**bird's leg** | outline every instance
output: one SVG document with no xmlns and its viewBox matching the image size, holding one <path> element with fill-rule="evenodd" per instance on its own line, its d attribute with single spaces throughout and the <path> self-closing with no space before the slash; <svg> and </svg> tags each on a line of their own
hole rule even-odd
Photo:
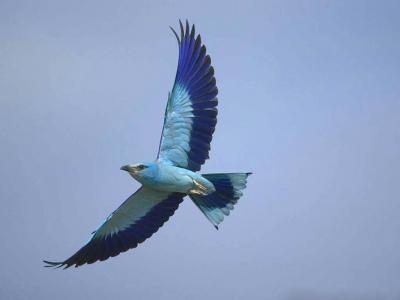
<svg viewBox="0 0 400 300">
<path fill-rule="evenodd" d="M 189 193 L 192 194 L 204 196 L 208 194 L 208 190 L 207 187 L 206 187 L 199 182 L 194 179 L 192 179 L 193 183 L 194 184 L 196 188 L 189 190 Z"/>
</svg>

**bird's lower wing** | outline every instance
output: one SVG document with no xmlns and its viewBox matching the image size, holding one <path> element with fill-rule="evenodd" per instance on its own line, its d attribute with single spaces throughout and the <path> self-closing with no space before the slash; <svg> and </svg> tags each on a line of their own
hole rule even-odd
<svg viewBox="0 0 400 300">
<path fill-rule="evenodd" d="M 135 247 L 148 238 L 160 228 L 174 213 L 183 199 L 184 195 L 179 193 L 171 193 L 158 191 L 144 187 L 142 187 L 127 199 L 118 209 L 114 211 L 98 229 L 94 233 L 89 242 L 73 255 L 69 258 L 62 262 L 54 262 L 44 261 L 48 267 L 54 266 L 67 268 L 74 265 L 77 267 L 86 263 L 90 264 L 99 260 L 102 261 Z"/>
</svg>

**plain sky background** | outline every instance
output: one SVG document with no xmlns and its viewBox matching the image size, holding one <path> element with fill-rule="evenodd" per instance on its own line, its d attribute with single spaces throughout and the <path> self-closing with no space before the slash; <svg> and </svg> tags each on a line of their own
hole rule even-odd
<svg viewBox="0 0 400 300">
<path fill-rule="evenodd" d="M 260 299 L 301 300 L 400 299 L 400 1 L 394 1 L 194 1 L 11 1 L 0 0 L 0 238 L 0 299 Z M 155 159 L 167 95 L 173 84 L 178 56 L 176 40 L 168 26 L 177 28 L 179 17 L 194 22 L 212 58 L 219 89 L 219 121 L 212 145 L 211 158 L 203 168 L 204 172 L 253 171 L 245 195 L 217 232 L 188 198 L 170 220 L 150 239 L 135 249 L 104 262 L 65 271 L 43 268 L 42 259 L 63 260 L 81 247 L 104 218 L 137 189 L 138 184 L 118 168 L 123 164 Z"/>
</svg>

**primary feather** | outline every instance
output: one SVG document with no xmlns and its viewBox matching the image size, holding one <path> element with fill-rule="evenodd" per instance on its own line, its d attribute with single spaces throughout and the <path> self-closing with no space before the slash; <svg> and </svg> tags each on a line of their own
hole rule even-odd
<svg viewBox="0 0 400 300">
<path fill-rule="evenodd" d="M 77 267 L 86 263 L 90 264 L 99 260 L 102 261 L 135 247 L 140 243 L 153 235 L 174 213 L 183 199 L 184 194 L 163 192 L 143 187 L 142 187 L 132 195 L 116 209 L 94 233 L 89 242 L 69 258 L 61 262 L 55 262 L 43 261 L 50 266 L 55 266 L 67 268 L 74 265 Z"/>
<path fill-rule="evenodd" d="M 206 47 L 202 44 L 200 34 L 196 38 L 194 24 L 190 30 L 187 20 L 185 29 L 180 21 L 180 36 L 173 30 L 178 41 L 179 49 L 179 57 L 177 71 L 175 81 L 172 92 L 169 96 L 165 113 L 164 126 L 160 143 L 158 156 L 161 161 L 167 162 L 179 167 L 185 168 L 195 171 L 200 170 L 201 166 L 209 157 L 210 145 L 217 121 L 217 109 L 218 101 L 216 97 L 218 92 L 210 57 L 206 51 Z"/>
</svg>

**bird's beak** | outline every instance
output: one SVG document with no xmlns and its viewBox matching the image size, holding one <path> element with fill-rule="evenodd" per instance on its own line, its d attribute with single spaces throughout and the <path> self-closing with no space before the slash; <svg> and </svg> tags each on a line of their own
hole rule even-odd
<svg viewBox="0 0 400 300">
<path fill-rule="evenodd" d="M 133 172 L 135 171 L 133 167 L 129 165 L 124 165 L 126 166 L 123 166 L 119 169 L 127 172 Z"/>
</svg>

